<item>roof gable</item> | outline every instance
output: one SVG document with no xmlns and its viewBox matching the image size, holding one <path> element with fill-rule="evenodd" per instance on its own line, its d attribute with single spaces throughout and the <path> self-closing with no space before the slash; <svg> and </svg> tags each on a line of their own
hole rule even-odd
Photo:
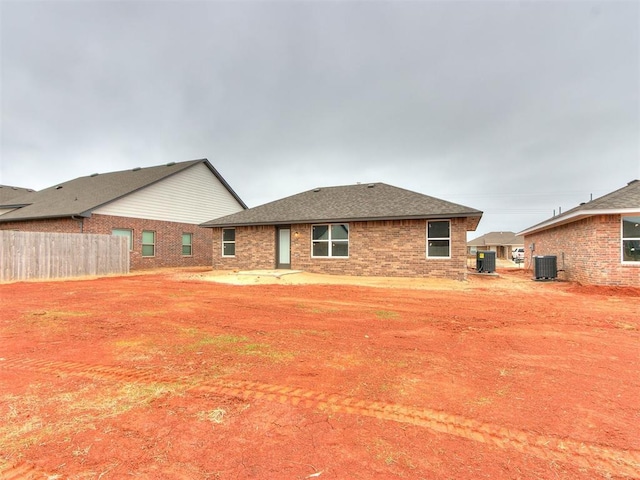
<svg viewBox="0 0 640 480">
<path fill-rule="evenodd" d="M 238 202 L 245 208 L 247 207 L 206 159 L 200 159 L 183 162 L 172 162 L 164 165 L 91 175 L 77 178 L 34 193 L 31 197 L 20 196 L 15 201 L 29 200 L 26 206 L 0 216 L 0 222 L 77 216 L 84 217 L 90 216 L 93 210 L 165 179 L 195 165 L 204 163 L 209 169 L 222 183 Z"/>
<path fill-rule="evenodd" d="M 206 227 L 303 223 L 427 218 L 478 217 L 478 221 L 483 212 L 468 207 L 382 183 L 341 186 L 317 188 L 201 224 Z"/>
<path fill-rule="evenodd" d="M 556 226 L 573 222 L 588 216 L 607 214 L 623 214 L 629 212 L 640 212 L 640 180 L 636 179 L 628 183 L 626 186 L 591 201 L 583 203 L 559 215 L 553 217 L 520 232 L 519 235 L 524 235 Z"/>
</svg>

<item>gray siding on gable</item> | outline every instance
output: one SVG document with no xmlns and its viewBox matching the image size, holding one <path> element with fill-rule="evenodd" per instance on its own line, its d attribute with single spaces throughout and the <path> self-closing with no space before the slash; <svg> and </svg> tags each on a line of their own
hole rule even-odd
<svg viewBox="0 0 640 480">
<path fill-rule="evenodd" d="M 204 164 L 198 164 L 161 181 L 94 210 L 93 213 L 106 215 L 196 224 L 215 218 L 242 211 L 243 208 L 225 187 L 211 172 Z"/>
</svg>

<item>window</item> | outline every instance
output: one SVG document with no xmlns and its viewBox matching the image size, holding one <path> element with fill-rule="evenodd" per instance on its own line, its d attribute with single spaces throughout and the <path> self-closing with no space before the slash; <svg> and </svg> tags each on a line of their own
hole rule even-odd
<svg viewBox="0 0 640 480">
<path fill-rule="evenodd" d="M 227 228 L 222 230 L 222 257 L 231 257 L 235 256 L 235 228 Z"/>
<path fill-rule="evenodd" d="M 155 257 L 155 231 L 142 231 L 142 257 Z"/>
<path fill-rule="evenodd" d="M 622 262 L 640 262 L 640 216 L 622 216 Z"/>
<path fill-rule="evenodd" d="M 312 226 L 312 257 L 349 257 L 349 224 L 328 224 L 326 225 L 316 225 Z"/>
<path fill-rule="evenodd" d="M 115 236 L 119 236 L 128 237 L 129 251 L 133 251 L 133 233 L 131 229 L 113 229 L 111 234 Z"/>
<path fill-rule="evenodd" d="M 442 258 L 450 258 L 450 220 L 442 220 L 440 221 L 429 221 L 427 225 L 427 257 Z"/>
<path fill-rule="evenodd" d="M 183 233 L 182 236 L 182 255 L 185 256 L 191 256 L 192 254 L 192 234 L 190 233 Z"/>
</svg>

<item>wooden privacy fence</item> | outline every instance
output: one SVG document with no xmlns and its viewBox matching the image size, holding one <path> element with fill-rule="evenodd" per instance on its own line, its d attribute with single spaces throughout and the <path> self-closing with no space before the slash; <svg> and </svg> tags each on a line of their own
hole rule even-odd
<svg viewBox="0 0 640 480">
<path fill-rule="evenodd" d="M 94 234 L 0 231 L 0 281 L 8 281 L 38 279 L 49 279 L 92 275 L 125 274 L 129 272 L 129 257 L 128 238 L 116 236 Z"/>
</svg>

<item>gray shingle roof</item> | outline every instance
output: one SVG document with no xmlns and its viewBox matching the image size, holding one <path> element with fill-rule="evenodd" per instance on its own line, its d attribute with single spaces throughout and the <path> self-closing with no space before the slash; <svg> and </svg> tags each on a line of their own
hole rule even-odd
<svg viewBox="0 0 640 480">
<path fill-rule="evenodd" d="M 633 211 L 640 212 L 640 180 L 633 180 L 624 187 L 598 198 L 580 205 L 561 214 L 551 218 L 524 230 L 519 234 L 529 234 L 544 229 L 578 220 L 587 216 L 602 214 L 619 214 Z"/>
<path fill-rule="evenodd" d="M 609 210 L 633 208 L 640 209 L 640 180 L 633 180 L 624 187 L 584 204 L 566 212 L 563 215 L 577 211 L 602 210 Z"/>
<path fill-rule="evenodd" d="M 317 188 L 240 212 L 203 223 L 201 226 L 211 227 L 251 225 L 269 225 L 282 224 L 351 221 L 468 217 L 477 217 L 478 221 L 482 215 L 481 211 L 439 199 L 382 183 Z"/>
<path fill-rule="evenodd" d="M 22 195 L 11 200 L 12 203 L 24 203 L 26 206 L 0 216 L 0 222 L 78 216 L 85 217 L 90 216 L 92 210 L 160 181 L 197 164 L 204 163 L 238 201 L 244 206 L 245 205 L 210 163 L 205 158 L 182 162 L 174 162 L 164 165 L 142 168 L 136 168 L 122 171 L 91 175 L 77 178 L 34 193 Z"/>
<path fill-rule="evenodd" d="M 28 199 L 27 195 L 31 194 L 32 197 L 35 191 L 27 188 L 16 187 L 14 186 L 0 185 L 0 208 L 2 208 L 2 205 L 10 205 L 12 206 L 21 204 L 14 201 L 17 198 L 24 196 Z"/>
<path fill-rule="evenodd" d="M 524 237 L 516 235 L 514 232 L 507 231 L 505 232 L 491 232 L 469 241 L 467 245 L 471 246 L 506 245 L 524 245 Z"/>
</svg>

